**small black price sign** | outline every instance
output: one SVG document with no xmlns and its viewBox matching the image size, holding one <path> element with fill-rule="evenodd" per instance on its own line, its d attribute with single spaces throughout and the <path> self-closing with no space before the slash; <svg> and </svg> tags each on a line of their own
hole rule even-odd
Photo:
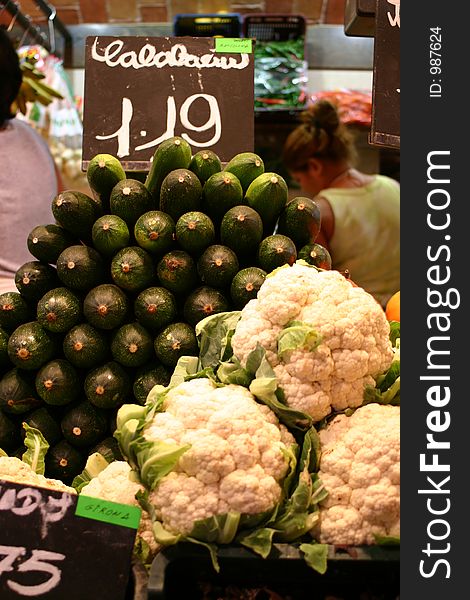
<svg viewBox="0 0 470 600">
<path fill-rule="evenodd" d="M 136 531 L 140 518 L 139 508 L 32 486 L 28 486 L 0 480 L 0 599 L 5 600 L 17 600 L 23 598 L 37 598 L 47 600 L 79 600 L 95 598 L 102 600 L 122 600 L 125 596 L 131 565 L 131 559 Z"/>
<path fill-rule="evenodd" d="M 223 162 L 230 160 L 236 153 L 254 150 L 254 65 L 252 40 L 243 38 L 171 37 L 162 38 L 97 36 L 87 38 L 85 60 L 84 122 L 82 157 L 84 170 L 93 156 L 100 153 L 107 153 L 118 157 L 126 170 L 148 170 L 155 150 L 162 141 L 176 135 L 183 137 L 195 151 L 209 149 L 215 152 Z"/>
<path fill-rule="evenodd" d="M 376 19 L 374 53 L 373 93 L 372 104 L 372 119 L 370 141 L 374 145 L 395 148 L 400 148 L 400 0 L 377 0 L 376 9 Z"/>
</svg>

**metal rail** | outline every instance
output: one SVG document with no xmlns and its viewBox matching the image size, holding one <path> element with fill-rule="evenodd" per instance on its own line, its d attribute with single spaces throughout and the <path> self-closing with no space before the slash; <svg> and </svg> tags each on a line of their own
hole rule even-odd
<svg viewBox="0 0 470 600">
<path fill-rule="evenodd" d="M 17 24 L 23 29 L 25 33 L 23 37 L 24 39 L 28 35 L 50 52 L 51 48 L 46 34 L 35 24 L 32 21 L 29 17 L 23 14 L 17 3 L 12 0 L 2 0 L 0 3 L 0 12 L 7 11 L 12 16 L 12 20 L 7 30 L 11 30 L 13 26 Z"/>
<path fill-rule="evenodd" d="M 72 37 L 69 31 L 57 16 L 55 8 L 44 0 L 34 0 L 36 5 L 47 18 L 48 30 L 48 35 L 36 24 L 32 20 L 29 16 L 24 14 L 21 9 L 19 4 L 13 0 L 0 0 L 0 13 L 6 11 L 12 16 L 12 20 L 8 28 L 10 30 L 17 25 L 21 27 L 24 31 L 23 37 L 21 38 L 20 45 L 22 45 L 27 36 L 42 46 L 49 52 L 59 56 L 61 53 L 57 50 L 55 34 L 56 29 L 62 35 L 64 42 L 64 48 L 63 57 L 64 61 L 69 60 L 70 58 L 72 46 Z"/>
</svg>

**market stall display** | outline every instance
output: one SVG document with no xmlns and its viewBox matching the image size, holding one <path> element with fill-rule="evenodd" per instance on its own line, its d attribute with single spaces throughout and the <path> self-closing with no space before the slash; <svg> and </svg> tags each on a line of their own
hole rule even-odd
<svg viewBox="0 0 470 600">
<path fill-rule="evenodd" d="M 213 155 L 195 157 L 182 138 L 172 138 L 158 148 L 145 182 L 129 179 L 115 156 L 101 155 L 91 160 L 87 176 L 94 197 L 68 190 L 53 198 L 51 208 L 57 223 L 36 227 L 26 241 L 35 259 L 17 269 L 17 292 L 0 296 L 3 374 L 0 381 L 1 445 L 12 455 L 21 456 L 21 423 L 43 439 L 44 473 L 93 497 L 143 507 L 134 553 L 142 562 L 150 563 L 160 548 L 189 541 L 208 548 L 214 568 L 218 570 L 218 548 L 228 544 L 242 545 L 266 559 L 275 543 L 293 543 L 310 567 L 323 574 L 327 568 L 328 544 L 398 543 L 399 535 L 399 323 L 388 321 L 386 313 L 371 296 L 344 275 L 297 259 L 298 251 L 314 247 L 321 220 L 315 203 L 303 197 L 287 203 L 287 188 L 279 174 L 264 173 L 262 158 L 250 152 L 234 156 L 223 171 Z M 386 444 L 390 448 L 378 481 L 374 470 L 365 478 L 369 463 Z M 359 439 L 365 455 L 338 461 Z M 364 512 L 364 496 L 382 497 Z M 205 202 L 216 190 L 223 202 Z M 273 231 L 276 224 L 291 237 Z M 316 262 L 312 249 L 307 258 Z"/>
<path fill-rule="evenodd" d="M 158 144 L 147 172 L 131 172 L 132 164 L 110 154 L 98 154 L 81 164 L 81 125 L 69 85 L 61 79 L 62 63 L 33 48 L 22 63 L 26 81 L 15 108 L 42 128 L 68 183 L 85 179 L 90 192 L 70 186 L 51 200 L 51 223 L 37 223 L 25 241 L 32 257 L 15 272 L 16 291 L 0 295 L 0 479 L 17 486 L 27 485 L 72 497 L 72 519 L 84 517 L 74 507 L 87 503 L 114 511 L 114 502 L 137 515 L 125 536 L 127 545 L 113 547 L 115 522 L 90 526 L 110 555 L 116 547 L 116 576 L 110 567 L 105 574 L 130 599 L 126 584 L 132 561 L 150 573 L 146 600 L 167 598 L 304 600 L 305 589 L 314 589 L 319 598 L 394 600 L 398 594 L 400 520 L 400 291 L 389 302 L 385 310 L 345 272 L 332 271 L 329 252 L 316 242 L 322 219 L 317 203 L 309 197 L 290 197 L 287 181 L 255 151 L 237 152 L 226 162 L 210 149 L 194 151 L 185 132 Z M 244 21 L 259 27 L 255 47 L 255 106 L 262 112 L 299 109 L 323 96 L 306 96 L 305 23 L 299 16 L 259 16 Z M 360 92 L 339 90 L 329 93 L 341 107 L 343 120 L 353 125 L 370 125 L 370 98 Z M 100 579 L 99 598 L 108 597 L 108 582 L 99 578 L 99 546 L 78 535 L 90 560 L 83 572 L 89 587 Z M 63 577 L 73 586 L 72 572 L 82 565 L 70 560 Z M 288 34 L 262 35 L 262 27 L 274 25 Z M 53 114 L 45 111 L 54 98 L 63 102 Z M 61 545 L 70 546 L 70 538 L 56 527 Z M 14 527 L 0 543 L 14 543 Z"/>
<path fill-rule="evenodd" d="M 187 544 L 207 548 L 215 571 L 220 569 L 219 556 L 226 565 L 228 556 L 241 558 L 237 550 L 243 546 L 265 559 L 278 557 L 283 544 L 289 542 L 289 557 L 303 558 L 318 573 L 326 572 L 331 547 L 353 548 L 359 546 L 399 544 L 399 503 L 400 333 L 398 321 L 389 323 L 381 307 L 350 322 L 349 337 L 359 339 L 361 327 L 381 322 L 387 329 L 387 338 L 376 342 L 384 344 L 387 356 L 355 407 L 338 406 L 330 416 L 311 415 L 285 402 L 285 384 L 272 369 L 277 360 L 258 343 L 242 365 L 235 353 L 237 334 L 243 332 L 256 299 L 241 311 L 227 312 L 204 319 L 197 325 L 198 356 L 180 358 L 168 386 L 154 386 L 144 406 L 126 405 L 118 410 L 116 438 L 127 462 L 142 485 L 132 502 L 138 501 L 144 509 L 146 526 L 151 528 L 160 547 L 183 545 L 177 556 L 192 555 Z M 329 348 L 328 329 L 322 329 L 322 314 L 310 315 L 310 328 L 298 321 L 277 330 L 277 352 L 291 358 L 301 351 L 314 358 L 319 353 L 326 364 L 328 354 L 342 362 L 333 349 Z M 293 283 L 302 283 L 306 294 L 313 293 L 313 303 L 330 317 L 330 333 L 336 318 L 324 305 L 334 305 L 335 294 L 314 298 L 315 279 L 344 276 L 300 263 L 279 268 L 263 284 L 257 296 L 270 296 L 269 282 L 283 275 Z M 105 483 L 120 466 L 114 462 L 89 477 L 93 492 L 111 500 L 118 491 Z M 344 302 L 367 299 L 370 295 L 345 279 Z M 287 296 L 279 308 L 286 316 L 296 303 Z M 125 490 L 137 490 L 133 475 L 128 475 Z M 233 546 L 236 554 L 224 555 L 224 546 Z M 351 378 L 347 370 L 341 372 L 338 362 L 338 377 Z M 357 357 L 349 356 L 352 363 L 359 368 Z M 86 494 L 86 485 L 79 490 Z"/>
<path fill-rule="evenodd" d="M 50 444 L 46 472 L 69 483 L 83 469 L 87 456 L 114 433 L 116 412 L 123 403 L 144 402 L 154 384 L 166 385 L 180 356 L 198 354 L 195 326 L 206 316 L 241 308 L 256 295 L 268 272 L 284 264 L 292 264 L 308 240 L 313 244 L 320 227 L 320 214 L 313 200 L 287 204 L 287 186 L 279 174 L 264 172 L 263 159 L 250 151 L 234 156 L 224 168 L 214 152 L 194 152 L 186 141 L 176 136 L 159 145 L 145 183 L 128 177 L 117 157 L 97 154 L 88 166 L 87 179 L 94 196 L 71 190 L 60 193 L 50 202 L 53 222 L 36 226 L 25 240 L 33 258 L 18 269 L 15 278 L 17 290 L 0 296 L 0 325 L 2 333 L 2 376 L 0 380 L 0 402 L 3 424 L 0 446 L 13 453 L 21 446 L 21 423 L 25 421 L 41 430 Z M 280 233 L 272 233 L 280 216 Z"/>
</svg>

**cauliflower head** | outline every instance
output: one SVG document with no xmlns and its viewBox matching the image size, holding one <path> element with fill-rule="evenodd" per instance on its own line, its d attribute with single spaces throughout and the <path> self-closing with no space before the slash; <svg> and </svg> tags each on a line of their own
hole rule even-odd
<svg viewBox="0 0 470 600">
<path fill-rule="evenodd" d="M 34 471 L 30 465 L 15 457 L 0 456 L 0 479 L 26 485 L 41 487 L 53 490 L 66 492 L 72 494 L 76 494 L 75 489 L 63 483 L 62 481 L 48 478 Z"/>
<path fill-rule="evenodd" d="M 389 337 L 390 327 L 382 308 L 372 296 L 360 287 L 354 287 L 339 271 L 320 271 L 299 262 L 290 267 L 282 267 L 267 278 L 259 290 L 257 298 L 250 301 L 243 309 L 231 341 L 234 355 L 245 367 L 248 356 L 259 344 L 265 349 L 267 358 L 276 375 L 279 387 L 283 390 L 288 406 L 311 416 L 314 422 L 318 422 L 333 410 L 340 411 L 362 405 L 365 385 L 375 385 L 374 378 L 388 369 L 393 359 L 393 352 Z M 296 344 L 281 348 L 281 339 L 291 332 L 300 333 L 306 332 Z"/>
<path fill-rule="evenodd" d="M 282 493 L 281 484 L 289 469 L 288 446 L 295 443 L 293 436 L 280 424 L 274 414 L 265 407 L 257 403 L 253 395 L 245 388 L 237 385 L 217 386 L 212 380 L 203 378 L 190 380 L 170 389 L 166 394 L 161 412 L 156 412 L 151 421 L 143 430 L 144 439 L 151 442 L 161 442 L 189 447 L 179 458 L 174 468 L 160 480 L 148 497 L 157 518 L 166 530 L 176 535 L 189 535 L 196 521 L 232 512 L 253 515 L 272 510 L 279 503 Z"/>
<path fill-rule="evenodd" d="M 126 461 L 115 461 L 111 463 L 87 484 L 82 488 L 80 493 L 90 497 L 99 498 L 113 502 L 140 507 L 139 503 L 136 498 L 137 492 L 144 490 L 143 486 L 130 478 L 131 472 L 131 467 Z M 143 510 L 137 532 L 137 536 L 142 538 L 147 544 L 150 550 L 151 556 L 154 556 L 158 551 L 160 547 L 155 540 L 152 529 L 152 523 L 149 515 Z"/>
<path fill-rule="evenodd" d="M 320 519 L 311 533 L 322 543 L 341 545 L 370 545 L 375 543 L 375 536 L 400 536 L 400 406 L 369 404 L 358 409 L 349 417 L 345 415 L 336 416 L 320 433 L 321 451 L 319 477 L 328 493 L 328 497 L 320 503 Z"/>
</svg>

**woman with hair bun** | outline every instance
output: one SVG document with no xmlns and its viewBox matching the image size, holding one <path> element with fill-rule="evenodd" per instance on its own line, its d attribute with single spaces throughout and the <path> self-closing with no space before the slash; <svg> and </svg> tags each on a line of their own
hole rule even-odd
<svg viewBox="0 0 470 600">
<path fill-rule="evenodd" d="M 301 115 L 302 122 L 287 138 L 283 153 L 283 162 L 304 192 L 314 198 L 321 211 L 321 231 L 315 241 L 325 247 L 330 253 L 332 260 L 332 268 L 340 271 L 349 270 L 352 280 L 374 296 L 384 306 L 389 298 L 400 288 L 400 186 L 394 179 L 381 175 L 364 174 L 353 167 L 356 154 L 352 135 L 341 122 L 335 106 L 327 101 L 321 99 Z"/>
</svg>

